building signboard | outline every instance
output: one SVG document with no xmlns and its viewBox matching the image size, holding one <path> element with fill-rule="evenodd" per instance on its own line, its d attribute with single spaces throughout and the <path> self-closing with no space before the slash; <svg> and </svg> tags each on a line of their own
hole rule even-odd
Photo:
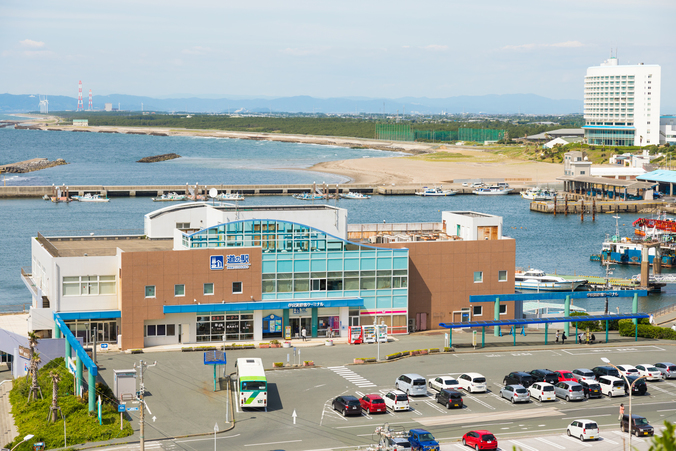
<svg viewBox="0 0 676 451">
<path fill-rule="evenodd" d="M 210 269 L 213 270 L 223 270 L 224 268 L 224 256 L 220 255 L 214 255 L 210 256 Z"/>
<path fill-rule="evenodd" d="M 301 309 L 319 307 L 324 307 L 324 302 L 298 302 L 296 303 L 290 303 L 288 304 L 288 308 L 297 309 Z"/>
<path fill-rule="evenodd" d="M 227 269 L 250 269 L 250 254 L 231 255 L 227 255 Z"/>
<path fill-rule="evenodd" d="M 30 348 L 22 347 L 24 346 L 19 346 L 19 356 L 25 359 L 30 359 Z"/>
</svg>

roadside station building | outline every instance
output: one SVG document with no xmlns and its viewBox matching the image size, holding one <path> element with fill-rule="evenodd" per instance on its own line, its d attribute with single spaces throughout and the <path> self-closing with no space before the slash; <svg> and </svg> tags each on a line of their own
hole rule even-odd
<svg viewBox="0 0 676 451">
<path fill-rule="evenodd" d="M 22 272 L 22 279 L 33 295 L 28 327 L 46 337 L 53 336 L 55 312 L 84 343 L 118 341 L 122 350 L 160 345 L 297 338 L 304 327 L 310 337 L 325 337 L 331 329 L 334 336 L 346 336 L 349 325 L 386 323 L 390 334 L 437 328 L 440 322 L 491 319 L 494 312 L 483 312 L 482 306 L 469 307 L 469 295 L 514 292 L 515 240 L 502 236 L 502 218 L 474 212 L 442 212 L 442 223 L 370 224 L 347 224 L 347 210 L 326 205 L 266 206 L 242 206 L 201 203 L 184 203 L 163 208 L 144 215 L 144 235 L 38 236 L 32 239 L 32 273 Z M 507 319 L 522 316 L 520 312 L 506 310 L 500 312 Z"/>
</svg>

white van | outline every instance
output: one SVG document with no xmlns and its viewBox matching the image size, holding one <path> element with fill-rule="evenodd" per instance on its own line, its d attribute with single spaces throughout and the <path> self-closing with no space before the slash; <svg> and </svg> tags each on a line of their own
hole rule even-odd
<svg viewBox="0 0 676 451">
<path fill-rule="evenodd" d="M 478 373 L 465 373 L 458 378 L 458 382 L 461 387 L 465 390 L 470 393 L 477 392 L 487 392 L 486 378 L 482 375 Z"/>
<path fill-rule="evenodd" d="M 600 376 L 598 379 L 598 384 L 600 385 L 602 393 L 610 397 L 617 396 L 625 396 L 625 384 L 624 380 L 617 377 L 611 376 Z"/>
<path fill-rule="evenodd" d="M 410 396 L 427 395 L 427 382 L 425 378 L 417 374 L 413 373 L 409 373 L 400 376 L 395 382 L 395 388 L 404 392 Z"/>
</svg>

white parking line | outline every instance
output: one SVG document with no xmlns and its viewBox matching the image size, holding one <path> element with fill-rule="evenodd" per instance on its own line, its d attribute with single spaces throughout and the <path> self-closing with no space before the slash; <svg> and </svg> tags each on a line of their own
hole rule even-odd
<svg viewBox="0 0 676 451">
<path fill-rule="evenodd" d="M 548 445 L 549 446 L 554 447 L 560 449 L 566 449 L 565 447 L 552 442 L 543 438 L 537 437 L 534 439 L 537 440 Z"/>
<path fill-rule="evenodd" d="M 493 410 L 497 409 L 496 408 L 485 402 L 480 400 L 474 396 L 471 395 L 466 393 L 465 398 L 470 399 L 475 402 L 482 405 L 487 408 Z"/>
<path fill-rule="evenodd" d="M 585 443 L 576 438 L 570 437 L 566 435 L 561 435 L 560 437 L 573 442 L 579 445 L 580 446 L 587 447 L 591 447 L 592 445 Z"/>
<path fill-rule="evenodd" d="M 291 441 L 272 442 L 266 443 L 250 444 L 246 444 L 244 445 L 245 447 L 250 446 L 258 446 L 271 445 L 289 443 L 293 443 L 300 442 L 303 440 L 289 440 Z"/>
<path fill-rule="evenodd" d="M 618 445 L 619 445 L 619 442 L 616 442 L 612 440 L 602 437 L 602 440 L 603 442 L 607 442 L 611 444 Z"/>
<path fill-rule="evenodd" d="M 433 403 L 430 401 L 425 401 L 425 405 L 426 404 L 436 410 L 443 414 L 447 414 L 448 412 L 438 406 L 438 404 L 434 403 Z"/>
<path fill-rule="evenodd" d="M 664 349 L 656 346 L 633 346 L 635 347 L 617 348 L 589 348 L 566 350 L 561 350 L 561 351 L 573 356 L 582 355 L 591 355 L 611 353 L 627 353 L 636 352 L 659 351 L 664 351 Z"/>
<path fill-rule="evenodd" d="M 627 437 L 627 433 L 619 431 L 610 431 L 617 435 L 625 437 Z M 632 441 L 642 442 L 646 442 L 644 440 L 638 437 L 632 437 Z"/>
<path fill-rule="evenodd" d="M 538 451 L 538 449 L 524 444 L 521 442 L 514 440 L 509 440 L 510 443 L 512 443 L 517 446 L 522 448 L 523 449 L 534 451 Z"/>
</svg>

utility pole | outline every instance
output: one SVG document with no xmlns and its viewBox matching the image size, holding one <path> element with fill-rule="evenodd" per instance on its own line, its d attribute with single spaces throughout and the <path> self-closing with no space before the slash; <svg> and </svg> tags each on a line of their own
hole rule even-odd
<svg viewBox="0 0 676 451">
<path fill-rule="evenodd" d="M 144 373 L 145 369 L 149 367 L 153 367 L 157 365 L 156 360 L 151 366 L 142 360 L 140 360 L 139 368 L 140 370 L 140 386 L 137 398 L 140 402 L 140 417 L 139 421 L 140 425 L 140 451 L 144 451 L 144 415 L 145 411 L 144 390 Z M 136 363 L 134 365 L 135 370 L 137 368 Z"/>
</svg>

